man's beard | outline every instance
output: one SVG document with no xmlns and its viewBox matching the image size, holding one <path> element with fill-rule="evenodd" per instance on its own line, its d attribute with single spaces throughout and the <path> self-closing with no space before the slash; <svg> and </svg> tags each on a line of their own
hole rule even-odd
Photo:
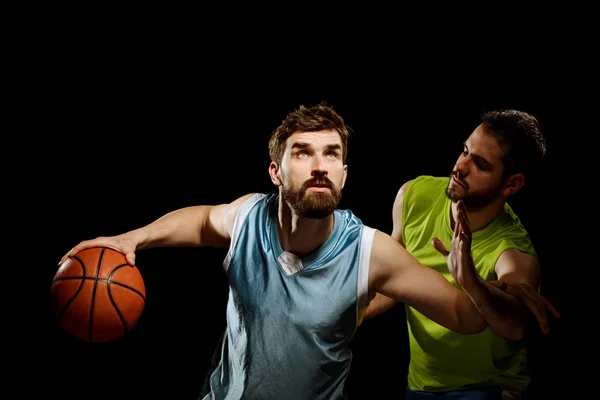
<svg viewBox="0 0 600 400">
<path fill-rule="evenodd" d="M 332 182 L 326 177 L 318 177 L 305 182 L 300 188 L 296 190 L 292 187 L 288 188 L 283 187 L 282 192 L 282 197 L 290 206 L 295 213 L 302 218 L 319 219 L 326 217 L 333 213 L 337 207 L 341 199 L 341 190 L 338 190 Z M 317 185 L 329 187 L 329 191 L 321 192 L 307 192 L 308 188 Z"/>
<path fill-rule="evenodd" d="M 461 199 L 467 209 L 479 209 L 493 202 L 498 196 L 502 187 L 502 183 L 500 183 L 496 186 L 491 188 L 476 190 L 470 190 L 470 189 L 467 183 L 457 177 L 456 179 L 463 184 L 464 195 L 460 195 L 454 191 L 450 191 L 449 185 L 450 181 L 446 190 L 446 195 L 452 202 L 456 202 Z M 454 172 L 450 173 L 450 179 L 457 174 Z"/>
</svg>

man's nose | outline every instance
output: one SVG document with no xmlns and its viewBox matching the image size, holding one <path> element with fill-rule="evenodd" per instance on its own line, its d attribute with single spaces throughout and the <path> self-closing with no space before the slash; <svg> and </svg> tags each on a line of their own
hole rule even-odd
<svg viewBox="0 0 600 400">
<path fill-rule="evenodd" d="M 467 158 L 466 158 L 456 163 L 455 167 L 455 171 L 459 178 L 462 178 L 467 176 L 469 171 Z"/>
<path fill-rule="evenodd" d="M 324 158 L 321 156 L 316 156 L 315 159 L 315 165 L 313 166 L 312 175 L 315 176 L 323 176 L 327 175 L 328 171 L 325 162 Z"/>
</svg>

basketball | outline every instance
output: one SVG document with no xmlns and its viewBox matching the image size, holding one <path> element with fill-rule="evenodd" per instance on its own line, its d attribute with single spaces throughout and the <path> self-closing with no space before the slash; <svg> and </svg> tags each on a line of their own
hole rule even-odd
<svg viewBox="0 0 600 400">
<path fill-rule="evenodd" d="M 132 330 L 137 323 L 145 307 L 146 297 L 144 281 L 139 269 L 128 264 L 123 254 L 108 248 L 88 248 L 72 256 L 60 266 L 52 280 L 51 289 L 51 304 L 58 323 L 63 329 L 75 337 L 88 342 L 107 342 L 120 338 Z"/>
</svg>

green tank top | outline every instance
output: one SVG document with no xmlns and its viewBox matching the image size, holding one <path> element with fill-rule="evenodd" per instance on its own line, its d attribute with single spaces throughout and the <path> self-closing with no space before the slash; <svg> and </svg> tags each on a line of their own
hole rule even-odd
<svg viewBox="0 0 600 400">
<path fill-rule="evenodd" d="M 445 391 L 483 385 L 492 385 L 507 389 L 524 390 L 530 380 L 526 362 L 526 351 L 523 342 L 507 340 L 497 335 L 487 328 L 479 334 L 465 335 L 451 331 L 429 319 L 411 307 L 406 306 L 410 351 L 408 383 L 410 389 L 417 391 Z M 448 271 L 445 259 L 429 242 L 437 236 L 449 250 L 451 246 L 452 232 L 450 218 L 450 202 L 445 193 L 449 179 L 429 176 L 420 176 L 409 185 L 403 200 L 403 217 L 402 238 L 407 250 L 422 263 L 438 271 L 452 284 L 459 287 Z M 483 229 L 472 234 L 472 255 L 478 272 L 484 280 L 495 280 L 495 262 L 506 249 L 516 248 L 524 252 L 536 254 L 527 232 L 510 206 L 506 204 L 502 213 Z"/>
</svg>

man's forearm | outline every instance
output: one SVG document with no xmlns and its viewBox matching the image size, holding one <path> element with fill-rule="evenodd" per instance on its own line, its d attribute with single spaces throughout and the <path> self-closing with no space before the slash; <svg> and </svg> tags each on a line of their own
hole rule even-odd
<svg viewBox="0 0 600 400">
<path fill-rule="evenodd" d="M 394 306 L 398 301 L 378 293 L 376 293 L 375 297 L 370 301 L 368 306 L 365 312 L 363 320 L 365 321 L 370 319 L 386 311 Z"/>
<path fill-rule="evenodd" d="M 184 246 L 193 246 L 202 244 L 201 230 L 209 209 L 209 206 L 194 206 L 180 209 L 171 212 L 143 227 L 132 231 L 128 233 L 136 245 L 136 249 L 143 249 L 157 247 Z"/>
<path fill-rule="evenodd" d="M 518 299 L 506 293 L 502 290 L 492 285 L 481 279 L 477 279 L 463 289 L 479 312 L 483 317 L 490 328 L 497 334 L 511 340 L 519 340 L 523 337 L 525 330 L 522 320 L 523 311 Z"/>
</svg>

